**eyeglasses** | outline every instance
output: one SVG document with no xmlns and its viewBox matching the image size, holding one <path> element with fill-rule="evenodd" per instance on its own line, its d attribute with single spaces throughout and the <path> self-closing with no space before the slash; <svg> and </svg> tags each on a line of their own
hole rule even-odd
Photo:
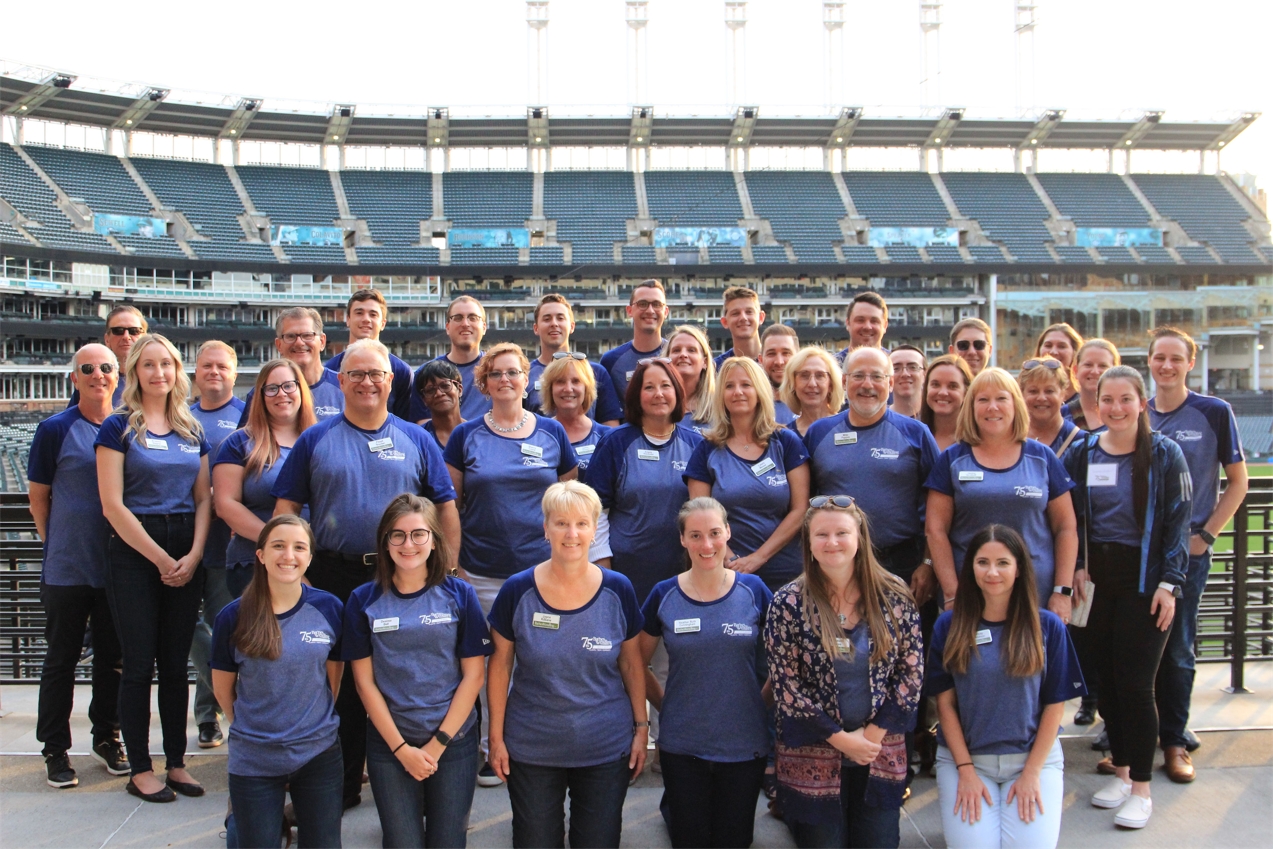
<svg viewBox="0 0 1273 849">
<path fill-rule="evenodd" d="M 372 384 L 382 384 L 387 377 L 391 375 L 391 371 L 377 370 L 352 370 L 343 372 L 351 382 L 357 384 L 369 379 Z"/>
<path fill-rule="evenodd" d="M 899 372 L 919 374 L 924 372 L 926 368 L 924 364 L 909 362 L 905 363 L 895 364 L 895 372 Z"/>
<path fill-rule="evenodd" d="M 263 395 L 267 397 L 274 397 L 278 395 L 280 391 L 287 395 L 295 394 L 298 390 L 300 384 L 295 380 L 290 380 L 281 383 L 265 384 L 262 388 Z"/>
<path fill-rule="evenodd" d="M 868 381 L 875 384 L 882 384 L 887 382 L 889 375 L 879 372 L 862 372 L 856 371 L 847 375 L 852 382 L 860 383 Z"/>
<path fill-rule="evenodd" d="M 446 317 L 448 322 L 478 324 L 484 321 L 483 317 L 478 314 L 457 314 Z"/>
<path fill-rule="evenodd" d="M 503 379 L 515 381 L 526 373 L 519 369 L 510 369 L 506 371 L 493 370 L 487 373 L 487 381 L 492 379 L 498 382 Z"/>
<path fill-rule="evenodd" d="M 559 360 L 569 358 L 574 360 L 583 361 L 587 359 L 587 355 L 581 352 L 557 352 L 553 354 L 553 360 Z"/>
<path fill-rule="evenodd" d="M 448 379 L 444 379 L 433 383 L 427 384 L 421 391 L 422 397 L 428 397 L 447 392 L 450 387 L 458 391 L 462 389 L 462 382 Z"/>
<path fill-rule="evenodd" d="M 956 350 L 965 352 L 972 348 L 978 351 L 984 351 L 988 344 L 986 340 L 960 340 L 955 343 Z"/>
<path fill-rule="evenodd" d="M 390 546 L 399 547 L 406 543 L 408 536 L 408 532 L 401 530 L 392 530 L 387 535 L 387 540 Z M 428 529 L 413 529 L 409 535 L 412 543 L 416 545 L 423 545 L 429 541 L 431 537 L 431 531 Z"/>
<path fill-rule="evenodd" d="M 99 370 L 104 375 L 108 375 L 115 371 L 115 366 L 111 363 L 107 362 L 96 365 L 89 363 L 84 363 L 79 365 L 79 369 L 80 373 L 87 376 L 93 374 L 95 370 Z"/>
<path fill-rule="evenodd" d="M 667 306 L 666 302 L 662 301 L 638 300 L 631 303 L 631 307 L 635 308 L 638 312 L 643 312 L 652 308 L 657 311 L 661 311 Z"/>
<path fill-rule="evenodd" d="M 311 331 L 302 333 L 287 333 L 281 334 L 278 338 L 288 344 L 292 344 L 299 340 L 307 344 L 313 343 L 320 334 Z"/>
<path fill-rule="evenodd" d="M 136 337 L 140 335 L 143 331 L 141 327 L 130 327 L 115 326 L 107 328 L 107 332 L 114 336 L 121 337 L 125 335 Z"/>
<path fill-rule="evenodd" d="M 661 363 L 670 365 L 673 361 L 667 357 L 649 357 L 640 359 L 637 362 L 638 366 L 642 366 L 649 365 L 653 363 Z"/>
<path fill-rule="evenodd" d="M 1039 367 L 1044 367 L 1054 371 L 1063 367 L 1061 363 L 1054 359 L 1031 359 L 1024 362 L 1022 366 L 1022 370 L 1030 370 Z"/>
<path fill-rule="evenodd" d="M 855 499 L 851 496 L 837 495 L 835 496 L 817 496 L 810 499 L 809 504 L 812 509 L 821 509 L 829 506 L 833 506 L 841 508 L 848 508 L 855 505 Z"/>
</svg>

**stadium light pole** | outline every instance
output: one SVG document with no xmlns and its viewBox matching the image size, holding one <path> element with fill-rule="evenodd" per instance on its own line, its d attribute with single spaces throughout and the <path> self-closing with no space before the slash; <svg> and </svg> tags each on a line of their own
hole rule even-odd
<svg viewBox="0 0 1273 849">
<path fill-rule="evenodd" d="M 647 46 L 648 0 L 626 0 L 625 14 L 628 31 L 627 43 L 629 56 L 628 71 L 629 75 L 628 88 L 629 106 L 647 103 Z"/>
<path fill-rule="evenodd" d="M 1021 115 L 1034 111 L 1036 99 L 1035 78 L 1035 48 L 1034 33 L 1037 22 L 1036 16 L 1037 6 L 1034 0 L 1015 0 L 1014 11 L 1016 94 L 1015 103 L 1017 114 Z"/>
<path fill-rule="evenodd" d="M 941 100 L 940 81 L 941 70 L 940 47 L 940 37 L 942 0 L 919 0 L 919 12 L 922 48 L 922 60 L 923 76 L 921 80 L 921 106 L 926 110 L 937 106 Z"/>
<path fill-rule="evenodd" d="M 745 42 L 746 38 L 747 4 L 746 0 L 724 0 L 724 20 L 729 33 L 727 56 L 728 70 L 729 102 L 731 106 L 741 105 L 746 97 Z"/>
<path fill-rule="evenodd" d="M 824 33 L 824 70 L 825 74 L 824 107 L 830 110 L 844 102 L 844 40 L 845 4 L 844 0 L 824 0 L 822 5 Z"/>
<path fill-rule="evenodd" d="M 526 20 L 528 27 L 528 100 L 534 105 L 543 106 L 547 104 L 547 29 L 549 22 L 549 0 L 526 0 Z"/>
</svg>

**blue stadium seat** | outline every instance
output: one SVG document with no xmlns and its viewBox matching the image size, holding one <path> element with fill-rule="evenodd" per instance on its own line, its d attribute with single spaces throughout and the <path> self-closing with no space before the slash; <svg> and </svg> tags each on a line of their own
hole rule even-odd
<svg viewBox="0 0 1273 849">
<path fill-rule="evenodd" d="M 625 246 L 621 249 L 624 264 L 651 265 L 656 263 L 656 259 L 655 248 L 648 246 Z"/>
<path fill-rule="evenodd" d="M 323 226 L 331 227 L 340 216 L 328 172 L 320 169 L 272 166 L 237 166 L 236 169 L 248 194 L 258 211 L 270 217 L 272 225 Z"/>
<path fill-rule="evenodd" d="M 859 245 L 845 245 L 842 249 L 843 254 L 847 263 L 858 264 L 879 264 L 879 260 L 874 247 Z"/>
<path fill-rule="evenodd" d="M 1098 248 L 1098 252 L 1108 263 L 1131 264 L 1136 264 L 1136 259 L 1127 247 L 1114 246 L 1112 247 L 1102 247 Z"/>
<path fill-rule="evenodd" d="M 455 227 L 476 228 L 524 228 L 533 211 L 533 174 L 524 171 L 491 172 L 485 171 L 456 171 L 445 174 L 443 179 L 445 215 Z"/>
<path fill-rule="evenodd" d="M 886 252 L 890 260 L 895 263 L 902 263 L 915 264 L 923 261 L 919 252 L 918 248 L 911 246 L 887 246 Z"/>
<path fill-rule="evenodd" d="M 531 265 L 546 265 L 559 266 L 564 264 L 563 248 L 559 246 L 541 246 L 529 248 L 529 261 Z"/>
<path fill-rule="evenodd" d="M 1154 246 L 1143 246 L 1135 248 L 1146 263 L 1169 265 L 1177 265 L 1176 260 L 1169 254 L 1165 248 Z"/>
<path fill-rule="evenodd" d="M 962 255 L 957 247 L 941 245 L 929 246 L 927 250 L 933 262 L 945 264 L 960 264 L 965 262 Z"/>
<path fill-rule="evenodd" d="M 873 226 L 943 227 L 948 225 L 949 213 L 929 175 L 922 172 L 844 172 L 842 176 L 858 213 L 870 220 Z"/>
<path fill-rule="evenodd" d="M 1253 239 L 1242 223 L 1250 218 L 1247 211 L 1225 188 L 1216 176 L 1194 175 L 1140 174 L 1132 178 L 1161 215 L 1177 221 L 1193 239 L 1212 246 L 1226 262 L 1245 264 L 1260 264 L 1265 259 L 1253 250 Z M 1214 265 L 1214 258 L 1201 256 L 1196 250 L 1190 250 L 1187 262 Z M 1182 248 L 1181 257 L 1187 256 Z"/>
<path fill-rule="evenodd" d="M 341 173 L 342 183 L 350 210 L 355 217 L 367 221 L 373 241 L 388 246 L 409 246 L 421 243 L 420 223 L 433 217 L 433 173 L 420 171 L 389 171 L 349 170 Z"/>
<path fill-rule="evenodd" d="M 842 243 L 844 238 L 838 221 L 848 215 L 830 173 L 813 171 L 750 171 L 744 176 L 755 213 L 770 222 L 777 241 L 790 243 L 799 262 L 837 262 L 832 244 Z M 764 260 L 786 262 L 785 256 L 780 259 Z M 762 262 L 761 256 L 755 255 L 756 262 Z"/>
<path fill-rule="evenodd" d="M 611 265 L 614 261 L 613 245 L 627 241 L 626 220 L 637 218 L 638 213 L 633 176 L 630 172 L 599 171 L 564 171 L 544 173 L 544 216 L 556 222 L 556 237 L 559 243 L 569 243 L 572 247 L 572 262 L 576 265 L 598 264 Z"/>
<path fill-rule="evenodd" d="M 963 214 L 978 220 L 984 233 L 993 241 L 1003 243 L 1019 262 L 1053 264 L 1054 260 L 1043 245 L 1053 239 L 1043 223 L 1051 216 L 1023 174 L 1012 173 L 947 172 L 942 177 L 956 205 Z"/>
<path fill-rule="evenodd" d="M 766 246 L 752 246 L 753 260 L 759 264 L 788 264 L 789 262 L 785 248 L 780 245 L 770 245 Z M 834 253 L 832 253 L 832 261 L 834 261 Z"/>
<path fill-rule="evenodd" d="M 1212 254 L 1204 246 L 1182 246 L 1176 248 L 1177 252 L 1185 262 L 1191 265 L 1214 265 L 1218 264 Z"/>
<path fill-rule="evenodd" d="M 75 230 L 67 218 L 56 205 L 56 196 L 7 142 L 0 146 L 0 195 L 26 217 L 38 222 L 42 226 L 28 228 L 31 234 L 49 248 L 110 254 L 118 253 L 100 234 Z M 11 236 L 5 238 L 19 244 L 29 244 L 10 227 Z"/>
<path fill-rule="evenodd" d="M 1039 181 L 1062 215 L 1069 216 L 1077 227 L 1146 227 L 1151 223 L 1149 214 L 1118 175 L 1111 174 L 1038 174 Z"/>
<path fill-rule="evenodd" d="M 1086 247 L 1065 245 L 1055 246 L 1055 250 L 1061 258 L 1063 262 L 1068 263 L 1092 265 L 1094 261 L 1091 257 Z"/>
<path fill-rule="evenodd" d="M 989 245 L 982 245 L 978 246 L 972 246 L 968 248 L 974 262 L 979 263 L 1005 263 L 1006 261 L 1001 251 L 997 246 Z"/>
<path fill-rule="evenodd" d="M 431 247 L 426 248 L 394 246 L 360 246 L 355 249 L 360 263 L 368 265 L 418 265 L 435 266 L 439 264 L 439 251 Z"/>
<path fill-rule="evenodd" d="M 650 215 L 663 227 L 737 227 L 743 213 L 733 175 L 729 172 L 661 171 L 649 171 L 644 174 Z"/>
<path fill-rule="evenodd" d="M 725 246 L 710 247 L 708 251 L 709 255 L 709 261 L 714 264 L 742 264 L 744 260 L 741 247 Z"/>
<path fill-rule="evenodd" d="M 513 247 L 486 248 L 464 247 L 458 247 L 450 249 L 450 261 L 452 265 L 518 265 L 518 249 Z"/>
</svg>

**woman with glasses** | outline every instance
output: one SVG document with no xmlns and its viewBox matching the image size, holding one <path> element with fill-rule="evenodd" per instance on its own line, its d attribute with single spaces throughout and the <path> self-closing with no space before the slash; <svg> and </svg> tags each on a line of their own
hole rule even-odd
<svg viewBox="0 0 1273 849">
<path fill-rule="evenodd" d="M 190 385 L 175 346 L 160 334 L 140 336 L 125 365 L 126 386 L 123 409 L 104 420 L 95 442 L 98 484 L 102 510 L 112 530 L 107 543 L 108 572 L 107 591 L 121 645 L 123 662 L 118 709 L 120 725 L 132 769 L 127 792 L 150 802 L 174 802 L 174 792 L 197 797 L 205 792 L 184 767 L 189 693 L 186 667 L 202 594 L 201 560 L 211 521 L 211 498 L 207 454 L 210 448 L 188 405 Z M 162 782 L 155 776 L 149 753 L 151 682 L 157 666 L 159 708 L 168 773 Z"/>
<path fill-rule="evenodd" d="M 693 325 L 682 325 L 669 339 L 667 355 L 680 378 L 685 392 L 685 413 L 691 417 L 685 424 L 701 436 L 709 425 L 716 382 L 714 362 L 706 335 L 701 329 Z"/>
<path fill-rule="evenodd" d="M 1118 349 L 1106 339 L 1097 338 L 1085 341 L 1079 349 L 1075 359 L 1074 374 L 1079 393 L 1067 403 L 1063 411 L 1078 427 L 1090 432 L 1096 432 L 1103 426 L 1097 395 L 1100 378 L 1108 369 L 1122 364 Z"/>
<path fill-rule="evenodd" d="M 445 359 L 436 359 L 427 362 L 416 372 L 413 381 L 413 390 L 430 413 L 431 417 L 418 422 L 433 437 L 440 447 L 444 449 L 454 429 L 463 422 L 461 403 L 463 390 L 462 377 L 457 367 Z"/>
<path fill-rule="evenodd" d="M 808 346 L 797 352 L 787 365 L 779 392 L 781 399 L 797 417 L 788 427 L 793 428 L 803 438 L 813 422 L 837 412 L 844 406 L 845 392 L 841 369 L 835 358 L 823 349 L 815 346 Z"/>
<path fill-rule="evenodd" d="M 905 585 L 875 561 L 866 518 L 849 495 L 814 497 L 804 517 L 802 530 L 803 576 L 776 593 L 765 623 L 765 642 L 777 711 L 777 768 L 779 800 L 798 847 L 897 847 L 900 840 L 899 817 L 908 774 L 904 735 L 912 727 L 920 695 L 923 665 L 919 615 Z"/>
<path fill-rule="evenodd" d="M 432 502 L 405 492 L 388 505 L 377 530 L 377 566 L 374 580 L 354 590 L 344 610 L 343 660 L 353 663 L 354 680 L 368 716 L 367 765 L 386 847 L 464 847 L 479 761 L 476 703 L 485 678 L 485 657 L 491 653 L 489 631 L 473 587 L 445 573 L 451 557 Z"/>
<path fill-rule="evenodd" d="M 226 551 L 227 585 L 233 597 L 239 597 L 250 580 L 255 562 L 255 541 L 272 514 L 276 503 L 270 492 L 286 459 L 300 434 L 316 422 L 311 394 L 298 365 L 282 358 L 269 361 L 260 369 L 254 388 L 265 404 L 256 405 L 251 412 L 246 426 L 230 435 L 218 451 L 213 464 L 212 477 L 216 512 L 234 532 Z"/>
<path fill-rule="evenodd" d="M 1048 446 L 1057 457 L 1062 457 L 1071 443 L 1083 433 L 1074 423 L 1063 416 L 1064 399 L 1070 395 L 1072 386 L 1068 369 L 1056 358 L 1045 356 L 1027 360 L 1023 364 L 1017 378 L 1029 415 L 1028 437 Z"/>
<path fill-rule="evenodd" d="M 965 395 L 973 379 L 972 373 L 964 360 L 951 353 L 935 358 L 929 365 L 926 376 L 919 418 L 932 432 L 939 450 L 943 451 L 956 442 L 956 425 Z"/>
</svg>

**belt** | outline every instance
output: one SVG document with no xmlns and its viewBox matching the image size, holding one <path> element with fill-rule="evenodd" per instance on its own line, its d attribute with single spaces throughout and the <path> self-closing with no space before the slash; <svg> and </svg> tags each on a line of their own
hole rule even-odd
<svg viewBox="0 0 1273 849">
<path fill-rule="evenodd" d="M 924 541 L 924 537 L 916 537 L 888 547 L 880 548 L 876 547 L 877 559 L 887 559 L 899 554 L 909 553 L 907 552 L 921 553 Z"/>
<path fill-rule="evenodd" d="M 330 562 L 338 562 L 342 565 L 349 565 L 363 567 L 375 567 L 378 555 L 374 552 L 362 554 L 347 554 L 343 552 L 326 550 L 318 550 L 315 555 L 315 559 L 321 559 Z"/>
</svg>

